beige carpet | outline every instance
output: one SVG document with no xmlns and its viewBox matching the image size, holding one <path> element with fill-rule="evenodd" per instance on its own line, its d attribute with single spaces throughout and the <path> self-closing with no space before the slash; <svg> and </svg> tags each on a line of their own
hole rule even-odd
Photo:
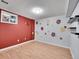
<svg viewBox="0 0 79 59">
<path fill-rule="evenodd" d="M 55 46 L 43 43 L 34 41 L 32 42 L 23 44 L 23 45 L 15 47 L 16 48 L 12 48 L 8 50 L 1 52 L 0 53 L 0 59 L 73 59 L 71 57 L 70 50 L 68 49 Z"/>
</svg>

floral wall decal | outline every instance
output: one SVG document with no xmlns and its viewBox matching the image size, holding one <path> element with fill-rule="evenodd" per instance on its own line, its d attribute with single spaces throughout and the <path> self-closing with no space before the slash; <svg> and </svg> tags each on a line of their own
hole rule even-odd
<svg viewBox="0 0 79 59">
<path fill-rule="evenodd" d="M 44 29 L 42 26 L 41 28 L 42 32 Z"/>
<path fill-rule="evenodd" d="M 42 19 L 44 20 L 38 20 L 39 23 L 36 27 L 37 32 L 38 30 L 39 35 L 35 35 L 37 36 L 36 39 L 38 40 L 39 38 L 39 40 L 51 43 L 56 43 L 57 41 L 57 44 L 63 45 L 65 45 L 60 43 L 68 43 L 67 41 L 69 40 L 65 38 L 67 38 L 69 34 L 67 33 L 68 29 L 67 31 L 68 25 L 66 22 L 67 22 L 67 19 L 63 17 L 54 17 L 56 18 L 51 19 L 53 18 Z M 41 37 L 40 38 L 40 36 L 41 36 Z M 62 42 L 62 41 L 63 41 L 64 42 Z"/>
<path fill-rule="evenodd" d="M 44 34 L 47 35 L 47 33 Z"/>
<path fill-rule="evenodd" d="M 58 19 L 56 22 L 58 24 L 62 23 L 60 22 L 62 21 Z"/>
<path fill-rule="evenodd" d="M 38 21 L 36 21 L 36 24 L 38 24 Z"/>
<path fill-rule="evenodd" d="M 65 30 L 67 27 L 68 26 L 64 26 Z"/>
<path fill-rule="evenodd" d="M 56 34 L 53 32 L 51 34 L 52 37 L 55 37 Z"/>
<path fill-rule="evenodd" d="M 60 41 L 61 40 L 64 38 L 60 37 Z"/>
</svg>

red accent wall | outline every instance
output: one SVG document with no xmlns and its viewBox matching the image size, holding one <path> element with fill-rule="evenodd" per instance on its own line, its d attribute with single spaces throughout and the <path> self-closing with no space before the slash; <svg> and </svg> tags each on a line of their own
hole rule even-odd
<svg viewBox="0 0 79 59">
<path fill-rule="evenodd" d="M 23 17 L 23 16 L 18 15 L 18 22 L 19 20 L 18 24 L 13 24 L 1 23 L 0 21 L 0 48 L 4 48 L 10 46 L 21 43 L 25 41 L 33 40 L 34 38 L 34 32 L 35 24 L 34 26 L 35 21 L 31 19 Z M 0 13 L 1 15 L 1 11 L 0 9 Z M 32 32 L 33 32 L 33 33 L 32 34 Z M 18 40 L 19 40 L 19 41 L 18 42 Z"/>
</svg>

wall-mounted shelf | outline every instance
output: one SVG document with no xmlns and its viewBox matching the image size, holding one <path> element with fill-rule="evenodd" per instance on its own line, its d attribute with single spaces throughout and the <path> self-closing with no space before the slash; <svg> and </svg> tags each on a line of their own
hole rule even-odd
<svg viewBox="0 0 79 59">
<path fill-rule="evenodd" d="M 74 33 L 75 35 L 79 35 L 79 33 Z"/>
<path fill-rule="evenodd" d="M 76 29 L 76 27 L 69 27 L 69 29 Z"/>
<path fill-rule="evenodd" d="M 79 39 L 79 33 L 71 33 L 77 35 Z"/>
</svg>

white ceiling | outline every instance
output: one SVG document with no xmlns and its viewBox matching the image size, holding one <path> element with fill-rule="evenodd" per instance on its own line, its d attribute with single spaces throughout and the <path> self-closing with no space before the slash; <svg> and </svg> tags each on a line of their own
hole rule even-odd
<svg viewBox="0 0 79 59">
<path fill-rule="evenodd" d="M 10 4 L 5 4 L 0 1 L 0 8 L 6 9 L 10 11 L 24 16 L 35 19 L 38 19 L 51 17 L 63 15 L 66 15 L 68 3 L 69 0 L 3 0 L 5 1 L 9 3 Z M 35 7 L 39 7 L 43 9 L 44 9 L 44 13 L 40 15 L 36 15 L 31 12 L 31 9 Z"/>
</svg>

